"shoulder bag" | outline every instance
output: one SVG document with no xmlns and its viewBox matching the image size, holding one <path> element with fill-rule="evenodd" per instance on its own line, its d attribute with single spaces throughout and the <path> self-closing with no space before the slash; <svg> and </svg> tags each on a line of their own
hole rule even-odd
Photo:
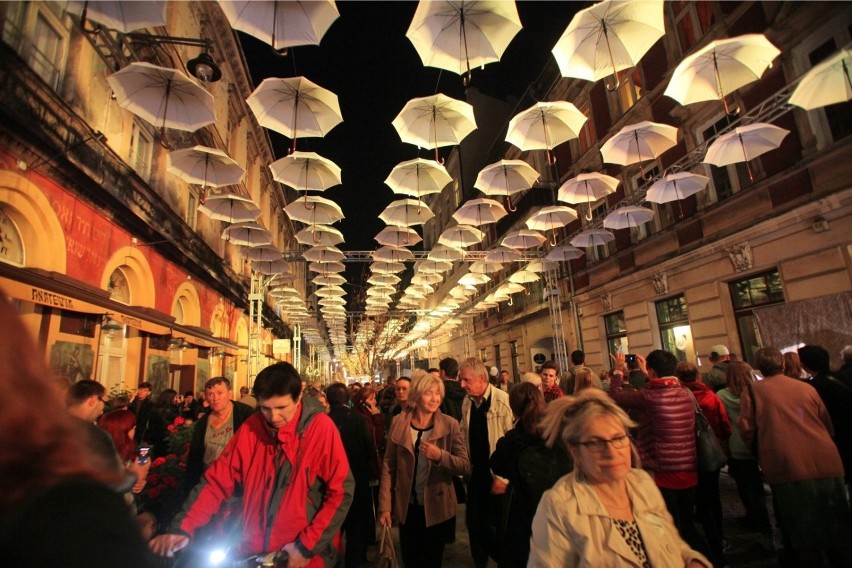
<svg viewBox="0 0 852 568">
<path fill-rule="evenodd" d="M 378 568 L 397 568 L 398 564 L 390 526 L 382 525 L 381 534 L 375 565 Z"/>
<path fill-rule="evenodd" d="M 727 458 L 719 441 L 697 402 L 690 391 L 693 400 L 695 411 L 695 427 L 696 445 L 698 472 L 712 472 L 717 470 L 726 464 Z"/>
</svg>

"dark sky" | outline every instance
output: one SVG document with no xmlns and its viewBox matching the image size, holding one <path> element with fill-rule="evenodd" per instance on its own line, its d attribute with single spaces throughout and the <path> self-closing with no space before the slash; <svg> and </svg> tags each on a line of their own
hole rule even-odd
<svg viewBox="0 0 852 568">
<path fill-rule="evenodd" d="M 466 99 L 461 76 L 424 65 L 405 34 L 417 7 L 417 2 L 338 1 L 339 19 L 332 25 L 319 46 L 296 47 L 285 57 L 275 56 L 267 44 L 241 33 L 240 37 L 256 86 L 266 77 L 303 76 L 338 95 L 344 121 L 323 138 L 305 138 L 298 141 L 299 150 L 314 151 L 338 164 L 342 169 L 343 184 L 321 194 L 340 204 L 347 218 L 334 225 L 343 232 L 347 241 L 339 247 L 345 250 L 370 250 L 378 247 L 373 238 L 385 225 L 377 216 L 390 201 L 404 197 L 393 193 L 383 182 L 397 162 L 419 157 L 429 158 L 432 152 L 401 142 L 391 122 L 408 100 L 441 92 L 456 99 Z M 517 6 L 523 28 L 514 39 L 500 61 L 474 70 L 472 85 L 493 96 L 520 95 L 552 56 L 550 51 L 582 3 L 554 1 L 548 2 L 520 1 Z M 290 140 L 269 130 L 277 157 L 285 156 Z M 347 270 L 349 283 L 356 283 L 367 263 L 356 263 Z M 453 147 L 441 148 L 442 157 L 448 155 Z"/>
</svg>

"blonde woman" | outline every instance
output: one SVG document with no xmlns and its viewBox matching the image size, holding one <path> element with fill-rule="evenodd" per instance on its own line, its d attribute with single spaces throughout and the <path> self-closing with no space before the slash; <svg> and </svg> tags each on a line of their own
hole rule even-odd
<svg viewBox="0 0 852 568">
<path fill-rule="evenodd" d="M 415 373 L 412 379 L 406 406 L 399 415 L 394 418 L 386 441 L 387 445 L 382 466 L 379 500 L 379 524 L 390 527 L 392 515 L 398 521 L 403 562 L 407 568 L 422 567 L 441 567 L 444 543 L 450 541 L 455 531 L 456 497 L 452 481 L 453 476 L 469 474 L 470 462 L 458 422 L 439 410 L 444 393 L 443 381 L 430 373 Z"/>
</svg>

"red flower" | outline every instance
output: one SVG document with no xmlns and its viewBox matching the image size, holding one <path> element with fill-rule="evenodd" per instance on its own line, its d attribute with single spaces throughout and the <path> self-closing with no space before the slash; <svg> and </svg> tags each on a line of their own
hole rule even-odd
<svg viewBox="0 0 852 568">
<path fill-rule="evenodd" d="M 147 477 L 147 482 L 149 487 L 156 485 L 158 482 L 160 477 L 159 474 L 155 473 L 150 473 Z"/>
<path fill-rule="evenodd" d="M 171 424 L 169 426 L 168 424 L 167 430 L 170 432 L 176 432 L 177 428 L 175 425 Z"/>
<path fill-rule="evenodd" d="M 182 417 L 179 416 L 174 419 L 173 424 L 176 426 L 184 425 L 187 421 Z"/>
<path fill-rule="evenodd" d="M 176 477 L 172 476 L 165 476 L 163 479 L 163 484 L 170 487 L 175 488 L 179 487 L 178 486 L 178 481 Z"/>
<path fill-rule="evenodd" d="M 158 467 L 164 465 L 166 462 L 166 458 L 162 457 L 157 457 L 152 463 L 152 467 Z"/>
<path fill-rule="evenodd" d="M 153 487 L 149 488 L 148 493 L 148 497 L 151 499 L 158 499 L 162 490 L 162 486 L 155 486 L 157 487 Z"/>
</svg>

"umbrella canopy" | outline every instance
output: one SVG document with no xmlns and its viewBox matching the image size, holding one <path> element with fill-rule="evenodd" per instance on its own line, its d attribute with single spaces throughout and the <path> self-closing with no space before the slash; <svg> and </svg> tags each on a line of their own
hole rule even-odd
<svg viewBox="0 0 852 568">
<path fill-rule="evenodd" d="M 469 81 L 471 68 L 498 61 L 509 44 L 522 27 L 514 1 L 487 0 L 473 1 L 420 1 L 406 36 L 413 44 L 424 65 L 444 69 L 460 75 L 466 74 L 466 85 Z"/>
<path fill-rule="evenodd" d="M 435 150 L 435 158 L 438 162 L 438 147 L 457 144 L 475 129 L 476 125 L 473 108 L 470 104 L 439 93 L 435 95 L 413 99 L 407 102 L 392 123 L 402 141 L 424 148 Z"/>
<path fill-rule="evenodd" d="M 342 220 L 344 216 L 340 207 L 333 201 L 316 196 L 306 195 L 304 199 L 300 199 L 284 207 L 284 211 L 292 220 L 301 222 L 312 225 L 325 225 Z"/>
<path fill-rule="evenodd" d="M 526 288 L 519 283 L 511 282 L 506 282 L 500 285 L 497 290 L 497 294 L 514 294 L 522 292 L 526 292 Z"/>
<path fill-rule="evenodd" d="M 545 258 L 546 260 L 555 262 L 562 261 L 570 261 L 579 258 L 585 254 L 582 250 L 573 246 L 565 245 L 556 247 L 549 251 Z"/>
<path fill-rule="evenodd" d="M 469 273 L 464 275 L 460 278 L 458 282 L 463 286 L 474 286 L 484 284 L 492 280 L 490 277 L 485 274 L 481 273 Z"/>
<path fill-rule="evenodd" d="M 484 259 L 486 262 L 499 263 L 501 264 L 518 260 L 522 255 L 518 250 L 503 246 L 499 246 L 486 252 Z"/>
<path fill-rule="evenodd" d="M 310 245 L 318 245 L 320 244 L 330 246 L 341 244 L 345 241 L 343 235 L 338 229 L 327 225 L 319 224 L 302 229 L 296 233 L 295 237 L 298 243 Z"/>
<path fill-rule="evenodd" d="M 384 228 L 375 236 L 375 240 L 381 245 L 394 246 L 412 246 L 423 240 L 416 231 L 410 227 L 390 225 Z"/>
<path fill-rule="evenodd" d="M 605 245 L 609 242 L 613 241 L 616 237 L 610 232 L 603 229 L 590 229 L 579 233 L 570 240 L 570 244 L 576 247 L 581 247 L 586 248 L 596 246 Z"/>
<path fill-rule="evenodd" d="M 220 187 L 239 183 L 243 178 L 245 171 L 238 163 L 221 150 L 199 145 L 193 147 L 169 152 L 167 158 L 168 166 L 167 171 L 176 175 L 185 182 L 200 185 L 204 187 Z"/>
<path fill-rule="evenodd" d="M 305 45 L 319 45 L 322 38 L 333 22 L 340 16 L 333 0 L 293 1 L 242 0 L 244 1 L 219 0 L 220 5 L 232 27 L 253 36 L 270 45 L 274 50 L 281 51 L 291 47 Z"/>
<path fill-rule="evenodd" d="M 291 286 L 282 285 L 284 286 L 278 286 L 271 289 L 267 292 L 270 296 L 278 298 L 297 297 L 301 297 L 301 292 Z"/>
<path fill-rule="evenodd" d="M 849 75 L 852 68 L 852 49 L 846 48 L 841 50 L 827 60 L 810 69 L 801 79 L 788 101 L 791 104 L 809 110 L 833 104 L 841 103 L 852 99 L 852 80 Z"/>
<path fill-rule="evenodd" d="M 322 306 L 346 306 L 346 301 L 343 297 L 332 296 L 330 297 L 324 297 L 317 301 Z"/>
<path fill-rule="evenodd" d="M 321 274 L 328 274 L 337 273 L 345 271 L 345 265 L 341 262 L 325 262 L 321 263 L 317 262 L 310 262 L 308 265 L 308 271 L 315 272 Z"/>
<path fill-rule="evenodd" d="M 332 285 L 319 288 L 315 291 L 315 295 L 319 297 L 341 297 L 346 295 L 346 291 L 342 287 L 338 285 Z"/>
<path fill-rule="evenodd" d="M 402 262 L 392 261 L 374 261 L 370 266 L 371 272 L 378 274 L 395 274 L 405 270 L 405 266 Z"/>
<path fill-rule="evenodd" d="M 458 225 L 449 227 L 442 232 L 438 239 L 438 243 L 444 245 L 451 247 L 462 248 L 481 243 L 484 237 L 484 233 L 478 229 L 470 225 Z"/>
<path fill-rule="evenodd" d="M 161 135 L 165 128 L 194 132 L 200 128 L 215 122 L 214 99 L 212 95 L 180 71 L 143 62 L 134 62 L 106 78 L 115 94 L 118 105 L 153 125 L 161 129 Z"/>
<path fill-rule="evenodd" d="M 519 229 L 508 234 L 501 240 L 501 245 L 515 249 L 526 249 L 539 246 L 547 240 L 542 234 L 536 231 L 527 229 Z"/>
<path fill-rule="evenodd" d="M 407 249 L 402 247 L 392 246 L 383 246 L 373 251 L 372 256 L 375 260 L 381 260 L 395 262 L 410 260 L 414 260 L 414 253 Z"/>
<path fill-rule="evenodd" d="M 289 273 L 289 263 L 281 258 L 276 260 L 256 260 L 251 262 L 251 270 L 257 272 L 264 274 L 274 274 Z"/>
<path fill-rule="evenodd" d="M 493 196 L 506 196 L 508 210 L 514 211 L 511 204 L 511 195 L 530 188 L 539 179 L 540 175 L 533 167 L 523 160 L 502 160 L 484 167 L 479 173 L 474 186 L 486 195 Z"/>
<path fill-rule="evenodd" d="M 660 204 L 677 200 L 681 200 L 705 189 L 709 183 L 709 177 L 688 172 L 676 172 L 668 175 L 652 184 L 645 197 L 647 201 Z"/>
<path fill-rule="evenodd" d="M 418 158 L 402 162 L 395 166 L 384 183 L 390 187 L 394 193 L 411 196 L 420 199 L 425 195 L 438 193 L 453 180 L 444 166 L 436 161 Z"/>
<path fill-rule="evenodd" d="M 452 216 L 458 224 L 464 224 L 476 226 L 480 226 L 484 224 L 493 223 L 506 216 L 507 212 L 501 204 L 495 200 L 484 198 L 472 199 L 462 204 Z"/>
<path fill-rule="evenodd" d="M 76 0 L 68 2 L 65 8 L 67 12 L 81 17 L 81 24 L 85 29 L 85 20 L 91 20 L 107 28 L 117 30 L 125 34 L 135 30 L 166 25 L 166 1 L 151 0 L 143 2 L 133 1 L 114 1 Z"/>
<path fill-rule="evenodd" d="M 346 279 L 344 277 L 337 274 L 322 274 L 324 275 L 317 276 L 312 279 L 312 281 L 314 284 L 322 286 L 339 285 L 346 283 Z"/>
<path fill-rule="evenodd" d="M 614 192 L 620 182 L 617 178 L 596 172 L 580 174 L 576 177 L 568 180 L 559 188 L 557 199 L 572 204 L 589 203 L 588 212 L 585 219 L 592 220 L 592 203 Z"/>
<path fill-rule="evenodd" d="M 212 219 L 233 223 L 247 222 L 256 220 L 262 213 L 261 209 L 250 199 L 239 195 L 228 193 L 208 197 L 203 204 L 198 206 L 198 210 Z"/>
<path fill-rule="evenodd" d="M 391 202 L 380 214 L 379 218 L 389 225 L 403 226 L 408 227 L 415 225 L 422 224 L 431 219 L 434 215 L 430 208 L 426 205 L 414 199 L 402 199 Z"/>
<path fill-rule="evenodd" d="M 650 209 L 638 206 L 624 206 L 616 209 L 606 216 L 603 223 L 604 227 L 615 230 L 620 229 L 626 229 L 638 227 L 650 221 L 654 218 L 654 211 Z"/>
<path fill-rule="evenodd" d="M 463 249 L 443 244 L 436 244 L 427 255 L 427 260 L 446 261 L 452 262 L 464 259 L 465 254 Z"/>
<path fill-rule="evenodd" d="M 246 100 L 260 125 L 285 135 L 293 140 L 292 151 L 296 150 L 296 138 L 301 137 L 323 137 L 343 120 L 336 95 L 303 77 L 290 78 L 266 78 Z"/>
<path fill-rule="evenodd" d="M 554 270 L 558 268 L 558 264 L 554 262 L 543 259 L 537 259 L 530 262 L 524 269 L 524 270 L 536 273 L 539 273 L 551 270 Z"/>
<path fill-rule="evenodd" d="M 247 246 L 251 247 L 272 244 L 272 234 L 257 222 L 245 222 L 231 225 L 224 230 L 221 238 L 233 244 Z"/>
<path fill-rule="evenodd" d="M 623 165 L 638 163 L 656 158 L 677 144 L 677 128 L 669 125 L 647 121 L 643 121 L 638 123 L 626 126 L 604 143 L 600 150 L 605 162 Z"/>
<path fill-rule="evenodd" d="M 282 252 L 277 247 L 270 245 L 260 245 L 262 246 L 250 247 L 245 247 L 240 250 L 240 255 L 247 260 L 269 261 L 283 259 Z"/>
<path fill-rule="evenodd" d="M 779 147 L 789 131 L 785 129 L 766 123 L 754 123 L 749 125 L 737 127 L 732 131 L 725 134 L 716 139 L 708 148 L 703 162 L 719 166 L 742 162 L 747 162 L 749 178 L 753 182 L 753 174 L 748 162 L 756 157 Z"/>
<path fill-rule="evenodd" d="M 304 251 L 302 255 L 304 259 L 310 262 L 334 262 L 341 261 L 345 258 L 345 254 L 341 250 L 334 246 L 326 246 L 315 246 Z"/>
<path fill-rule="evenodd" d="M 496 272 L 502 270 L 503 267 L 502 264 L 496 262 L 484 260 L 480 260 L 472 263 L 469 268 L 470 272 L 476 274 L 484 274 Z"/>
<path fill-rule="evenodd" d="M 276 161 L 269 165 L 273 178 L 277 181 L 299 191 L 323 191 L 331 187 L 341 184 L 341 169 L 332 161 L 313 152 L 294 151 L 287 156 Z"/>
<path fill-rule="evenodd" d="M 541 279 L 539 275 L 534 272 L 524 269 L 522 269 L 514 273 L 507 278 L 511 282 L 522 284 L 529 283 L 533 283 L 538 281 Z"/>
<path fill-rule="evenodd" d="M 415 264 L 414 269 L 415 273 L 421 272 L 427 274 L 438 274 L 447 272 L 451 270 L 453 266 L 451 262 L 437 260 L 423 260 Z"/>
<path fill-rule="evenodd" d="M 527 220 L 526 224 L 529 229 L 543 231 L 551 231 L 552 235 L 551 240 L 551 244 L 556 245 L 556 230 L 566 226 L 573 221 L 577 220 L 578 216 L 575 210 L 566 206 L 545 206 Z"/>
<path fill-rule="evenodd" d="M 761 34 L 748 34 L 746 35 L 713 41 L 695 53 L 684 58 L 674 71 L 664 94 L 685 105 L 707 100 L 722 100 L 725 104 L 725 110 L 730 114 L 726 99 L 726 95 L 758 79 L 781 52 Z"/>
<path fill-rule="evenodd" d="M 571 139 L 577 138 L 588 118 L 572 104 L 564 101 L 554 101 L 552 102 L 540 102 L 514 116 L 509 123 L 506 140 L 522 150 L 547 150 L 548 160 L 552 162 L 550 155 L 552 149 L 562 143 Z"/>
<path fill-rule="evenodd" d="M 639 2 L 627 2 L 615 0 L 605 0 L 578 12 L 569 24 L 552 51 L 563 76 L 595 81 L 624 69 L 635 67 L 644 54 L 665 34 L 663 6 L 663 0 L 654 0 Z M 617 87 L 608 87 L 611 91 Z"/>
<path fill-rule="evenodd" d="M 412 276 L 411 281 L 412 284 L 435 284 L 443 281 L 443 278 L 439 274 L 431 273 L 417 273 Z"/>
</svg>

